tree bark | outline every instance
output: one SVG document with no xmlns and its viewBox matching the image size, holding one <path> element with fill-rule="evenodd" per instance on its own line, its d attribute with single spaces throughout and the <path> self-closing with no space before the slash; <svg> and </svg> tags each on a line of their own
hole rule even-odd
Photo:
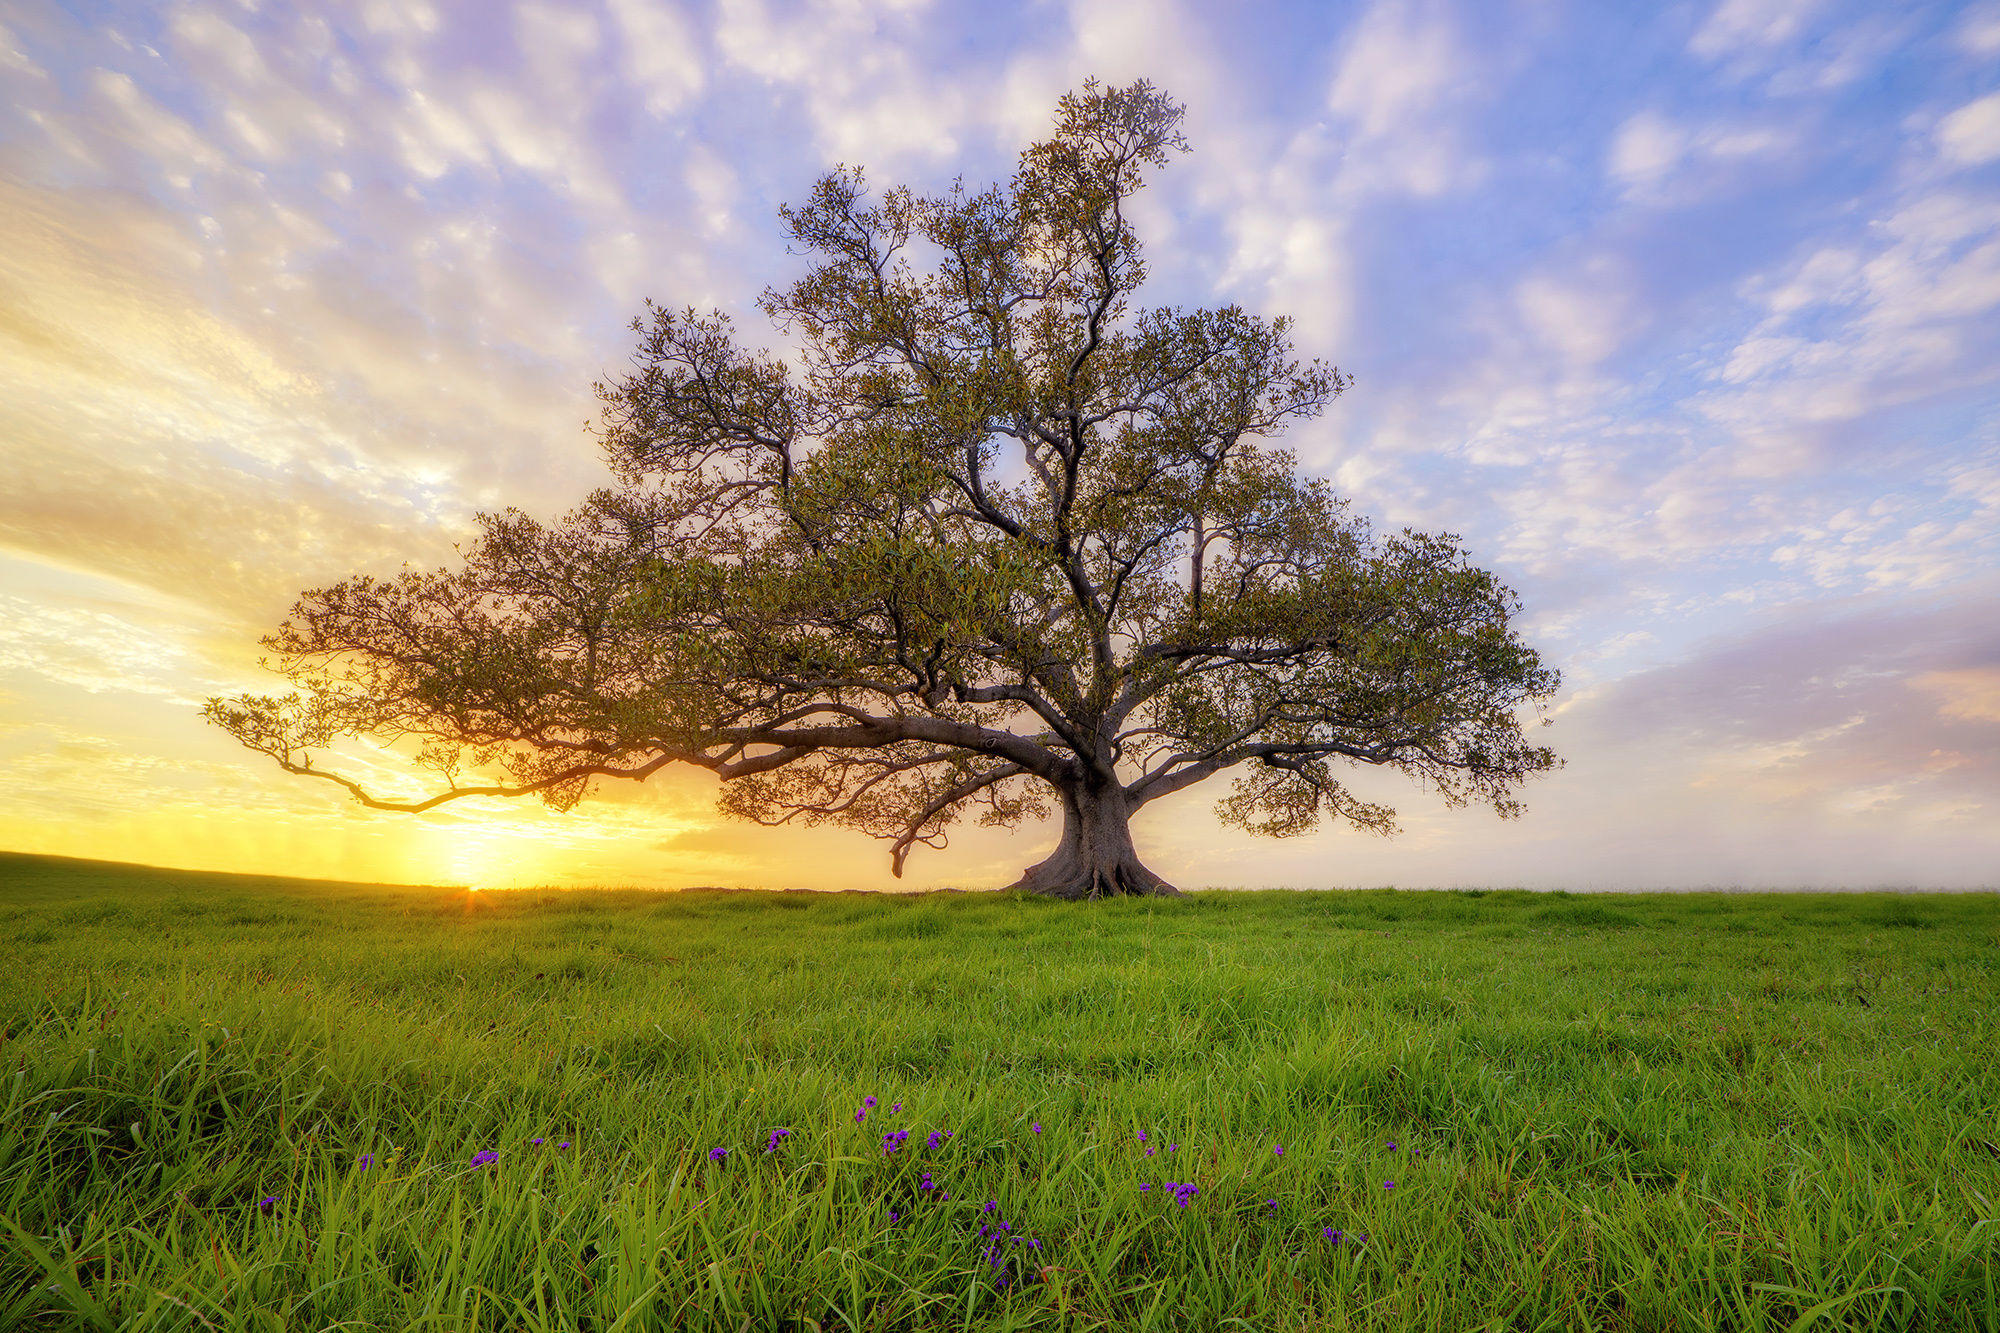
<svg viewBox="0 0 2000 1333">
<path fill-rule="evenodd" d="M 1069 900 L 1089 900 L 1122 895 L 1180 897 L 1181 891 L 1146 867 L 1136 855 L 1129 828 L 1131 810 L 1123 792 L 1114 785 L 1096 788 L 1080 787 L 1062 792 L 1064 815 L 1062 837 L 1052 855 L 1028 869 L 1011 888 Z"/>
</svg>

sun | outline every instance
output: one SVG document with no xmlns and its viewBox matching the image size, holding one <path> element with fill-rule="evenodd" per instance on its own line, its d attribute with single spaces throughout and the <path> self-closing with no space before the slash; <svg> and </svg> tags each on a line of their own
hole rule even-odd
<svg viewBox="0 0 2000 1333">
<path fill-rule="evenodd" d="M 472 891 L 500 889 L 551 882 L 561 877 L 557 872 L 557 848 L 534 829 L 507 824 L 488 828 L 468 819 L 426 831 L 424 857 L 432 868 L 428 872 L 450 883 L 466 885 Z"/>
</svg>

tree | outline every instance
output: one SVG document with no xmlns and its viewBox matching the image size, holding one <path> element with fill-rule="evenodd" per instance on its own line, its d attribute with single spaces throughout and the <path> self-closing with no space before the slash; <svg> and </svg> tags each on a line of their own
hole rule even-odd
<svg viewBox="0 0 2000 1333">
<path fill-rule="evenodd" d="M 566 810 L 599 778 L 642 779 L 676 762 L 716 773 L 724 812 L 767 824 L 837 822 L 891 841 L 894 870 L 969 813 L 1000 826 L 1060 810 L 1062 839 L 1015 887 L 1067 898 L 1177 892 L 1136 856 L 1128 820 L 1142 806 L 1241 765 L 1220 816 L 1257 834 L 1297 835 L 1326 815 L 1392 833 L 1394 811 L 1355 797 L 1334 774 L 1340 762 L 1399 768 L 1458 806 L 1477 799 L 1512 817 L 1519 785 L 1557 760 L 1525 739 L 1516 711 L 1547 699 L 1558 679 L 1509 626 L 1519 600 L 1446 536 L 1406 532 L 1380 541 L 1272 438 L 1349 387 L 1339 370 L 1294 357 L 1287 324 L 1242 311 L 1133 307 L 1145 270 L 1128 208 L 1145 172 L 1182 150 L 1181 109 L 1144 82 L 1064 96 L 1052 137 L 1027 149 L 1009 187 L 925 197 L 899 187 L 870 202 L 860 170 L 836 169 L 781 218 L 813 266 L 759 305 L 802 350 L 797 367 L 739 343 L 726 316 L 645 305 L 630 372 L 600 385 L 602 448 L 618 482 L 551 526 L 513 510 L 489 517 L 458 568 L 348 581 L 304 595 L 267 643 L 293 692 L 210 700 L 206 716 L 289 772 L 334 781 L 373 809 L 420 811 L 462 797 L 537 795 Z M 408 742 L 445 788 L 424 801 L 381 800 L 313 758 L 342 735 Z M 505 780 L 461 782 L 462 774 L 499 768 Z"/>
</svg>

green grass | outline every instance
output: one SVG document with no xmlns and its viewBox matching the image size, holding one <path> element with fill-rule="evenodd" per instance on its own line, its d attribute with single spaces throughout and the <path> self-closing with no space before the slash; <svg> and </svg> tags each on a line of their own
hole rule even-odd
<svg viewBox="0 0 2000 1333">
<path fill-rule="evenodd" d="M 0 1328 L 347 1329 L 1493 1329 L 2000 1329 L 1999 899 L 1987 896 L 1438 893 L 1202 894 L 1183 902 L 1073 905 L 991 896 L 451 892 L 250 879 L 0 857 Z M 1039 1249 L 1046 1278 L 999 1289 L 974 1237 L 986 1199 Z M 1145 1181 L 1198 1184 L 1186 1210 Z M 881 1131 L 911 1128 L 904 1151 L 882 1156 Z M 794 1129 L 780 1153 L 760 1151 L 773 1127 Z M 915 1188 L 928 1168 L 951 1202 Z"/>
</svg>

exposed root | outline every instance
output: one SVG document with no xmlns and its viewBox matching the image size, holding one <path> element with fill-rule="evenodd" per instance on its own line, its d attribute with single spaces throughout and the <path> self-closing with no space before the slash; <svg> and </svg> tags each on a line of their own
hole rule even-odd
<svg viewBox="0 0 2000 1333">
<path fill-rule="evenodd" d="M 1079 860 L 1052 858 L 1029 869 L 1011 888 L 1040 895 L 1074 901 L 1091 900 L 1120 896 L 1181 897 L 1183 892 L 1133 858 L 1088 865 Z"/>
</svg>

